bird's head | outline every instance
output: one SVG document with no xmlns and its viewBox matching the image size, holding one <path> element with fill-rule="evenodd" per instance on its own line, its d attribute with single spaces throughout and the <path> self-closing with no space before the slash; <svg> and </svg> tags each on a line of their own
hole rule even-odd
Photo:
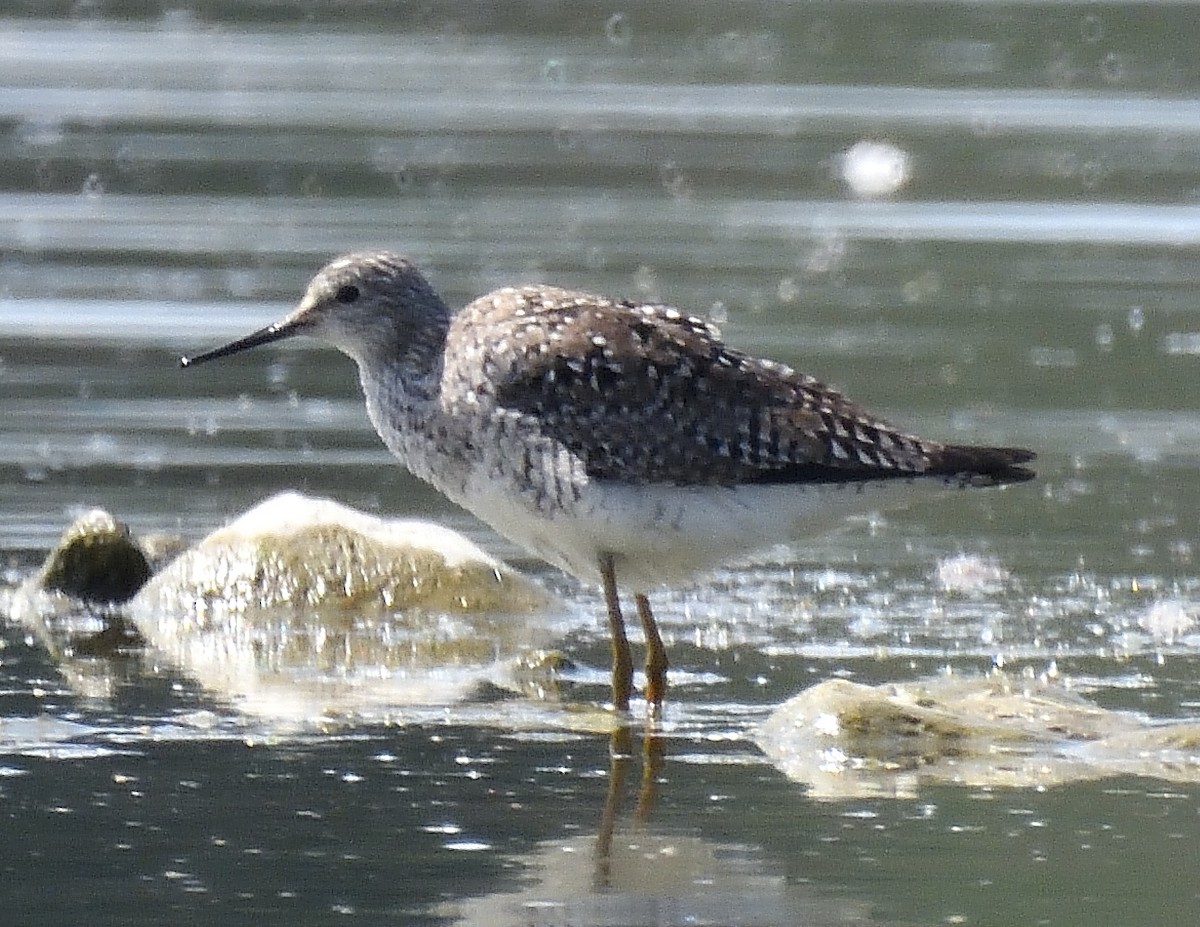
<svg viewBox="0 0 1200 927">
<path fill-rule="evenodd" d="M 298 335 L 309 335 L 332 345 L 362 364 L 378 359 L 397 360 L 417 349 L 434 348 L 444 336 L 449 323 L 449 310 L 411 261 L 387 251 L 345 255 L 330 262 L 313 277 L 296 307 L 282 319 L 235 341 L 195 356 L 181 358 L 182 366 L 191 366 Z"/>
</svg>

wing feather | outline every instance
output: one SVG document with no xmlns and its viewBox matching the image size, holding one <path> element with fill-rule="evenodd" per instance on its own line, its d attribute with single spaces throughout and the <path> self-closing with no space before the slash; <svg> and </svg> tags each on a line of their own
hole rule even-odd
<svg viewBox="0 0 1200 927">
<path fill-rule="evenodd" d="M 1034 456 L 1020 449 L 949 447 L 902 432 L 815 379 L 778 363 L 755 358 L 726 346 L 716 326 L 668 305 L 619 302 L 573 291 L 540 287 L 500 290 L 474 301 L 454 321 L 451 336 L 473 342 L 446 376 L 473 379 L 472 393 L 527 421 L 578 458 L 590 478 L 637 483 L 703 484 L 845 482 L 941 474 L 967 482 L 1012 482 L 1034 475 L 1018 465 Z"/>
</svg>

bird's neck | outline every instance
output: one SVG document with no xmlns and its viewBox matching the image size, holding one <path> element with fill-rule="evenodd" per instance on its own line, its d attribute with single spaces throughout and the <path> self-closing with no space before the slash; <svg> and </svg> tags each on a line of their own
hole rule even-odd
<svg viewBox="0 0 1200 927">
<path fill-rule="evenodd" d="M 426 314 L 419 327 L 406 329 L 401 319 L 392 319 L 371 333 L 375 337 L 359 339 L 353 356 L 358 366 L 369 417 L 381 439 L 416 475 L 431 481 L 436 477 L 426 443 L 430 429 L 441 415 L 441 387 L 451 312 L 438 301 L 444 312 Z"/>
<path fill-rule="evenodd" d="M 437 457 L 429 452 L 429 435 L 442 415 L 440 397 L 441 361 L 432 366 L 418 368 L 393 361 L 389 363 L 370 367 L 359 364 L 360 376 L 369 418 L 381 440 L 414 475 L 448 491 L 452 487 L 442 485 L 448 474 L 439 472 Z"/>
<path fill-rule="evenodd" d="M 365 393 L 370 397 L 381 392 L 405 393 L 414 397 L 432 398 L 441 377 L 451 312 L 439 299 L 436 311 L 428 311 L 417 326 L 405 315 L 381 315 L 367 328 L 356 331 L 353 340 L 339 346 L 357 362 Z"/>
<path fill-rule="evenodd" d="M 443 364 L 440 354 L 435 357 L 393 357 L 373 363 L 358 362 L 361 383 L 372 419 L 378 424 L 380 415 L 384 420 L 399 412 L 407 414 L 420 412 L 423 408 L 436 406 L 440 390 Z"/>
</svg>

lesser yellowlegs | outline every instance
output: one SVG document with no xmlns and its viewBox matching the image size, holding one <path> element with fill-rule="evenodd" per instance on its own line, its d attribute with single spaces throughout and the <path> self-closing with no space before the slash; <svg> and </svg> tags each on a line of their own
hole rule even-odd
<svg viewBox="0 0 1200 927">
<path fill-rule="evenodd" d="M 716 327 L 669 305 L 630 302 L 547 286 L 504 288 L 480 297 L 455 315 L 410 261 L 383 251 L 342 256 L 318 271 L 294 311 L 272 325 L 214 350 L 181 361 L 186 367 L 303 333 L 325 340 L 356 361 L 371 421 L 384 442 L 408 469 L 522 547 L 583 580 L 601 580 L 612 639 L 612 704 L 626 711 L 632 690 L 632 664 L 616 579 L 632 589 L 646 641 L 646 700 L 657 708 L 664 698 L 667 657 L 647 596 L 649 590 L 880 504 L 874 488 L 892 493 L 910 486 L 991 486 L 1030 480 L 1033 453 L 1025 449 L 944 444 L 901 432 L 806 374 L 726 347 Z"/>
</svg>

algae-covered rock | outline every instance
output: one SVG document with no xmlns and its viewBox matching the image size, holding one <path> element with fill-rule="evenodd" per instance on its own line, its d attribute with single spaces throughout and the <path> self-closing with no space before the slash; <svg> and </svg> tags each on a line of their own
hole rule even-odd
<svg viewBox="0 0 1200 927">
<path fill-rule="evenodd" d="M 330 501 L 286 493 L 269 499 L 175 558 L 130 603 L 131 618 L 151 645 L 208 688 L 260 713 L 342 713 L 369 703 L 438 703 L 467 698 L 485 682 L 516 689 L 526 684 L 523 658 L 549 641 L 549 631 L 535 617 L 550 603 L 546 593 L 453 531 L 427 522 L 379 519 Z"/>
<path fill-rule="evenodd" d="M 174 559 L 155 579 L 140 598 L 142 604 L 183 612 L 203 623 L 228 612 L 251 613 L 286 607 L 321 613 L 346 612 L 360 617 L 414 609 L 455 612 L 523 612 L 545 606 L 546 594 L 457 533 L 430 522 L 380 519 L 330 501 L 286 492 L 265 501 Z"/>
<path fill-rule="evenodd" d="M 151 568 L 145 553 L 134 538 L 127 526 L 102 509 L 94 509 L 81 516 L 67 529 L 59 543 L 51 552 L 35 580 L 37 586 L 49 592 L 57 592 L 85 602 L 104 603 L 124 602 L 133 596 L 151 576 Z"/>
<path fill-rule="evenodd" d="M 1101 709 L 1052 679 L 1014 678 L 997 672 L 987 676 L 943 676 L 899 684 L 869 686 L 835 678 L 807 689 L 776 709 L 754 735 L 762 751 L 790 778 L 807 785 L 812 797 L 914 796 L 922 782 L 950 782 L 979 787 L 1032 787 L 1124 774 L 1152 776 L 1178 781 L 1200 781 L 1200 763 L 1192 752 L 1200 740 L 1200 725 L 1193 722 L 1153 723 L 1138 714 Z"/>
<path fill-rule="evenodd" d="M 53 657 L 75 692 L 92 697 L 108 697 L 121 682 L 141 641 L 124 613 L 125 601 L 142 586 L 151 571 L 146 556 L 126 525 L 105 511 L 94 508 L 73 521 L 40 569 L 0 599 L 0 613 L 32 634 Z"/>
<path fill-rule="evenodd" d="M 215 694 L 253 712 L 308 719 L 414 704 L 439 704 L 479 697 L 497 700 L 521 691 L 542 699 L 553 695 L 567 661 L 546 647 L 552 634 L 539 617 L 551 600 L 544 591 L 451 530 L 428 522 L 379 519 L 330 501 L 288 492 L 268 500 L 181 553 L 178 539 L 135 541 L 126 526 L 104 511 L 91 511 L 72 525 L 40 571 L 0 603 L 10 618 L 31 629 L 54 656 L 75 689 L 97 695 L 110 694 L 137 662 L 137 649 L 149 643 L 151 664 L 162 658 Z M 147 582 L 152 564 L 166 564 Z"/>
<path fill-rule="evenodd" d="M 125 619 L 122 604 L 144 584 L 151 571 L 146 557 L 127 526 L 102 509 L 89 510 L 70 525 L 38 571 L 13 590 L 4 601 L 4 615 L 34 633 L 51 653 L 62 659 L 75 656 L 105 656 L 120 653 L 138 645 L 137 635 Z"/>
</svg>

